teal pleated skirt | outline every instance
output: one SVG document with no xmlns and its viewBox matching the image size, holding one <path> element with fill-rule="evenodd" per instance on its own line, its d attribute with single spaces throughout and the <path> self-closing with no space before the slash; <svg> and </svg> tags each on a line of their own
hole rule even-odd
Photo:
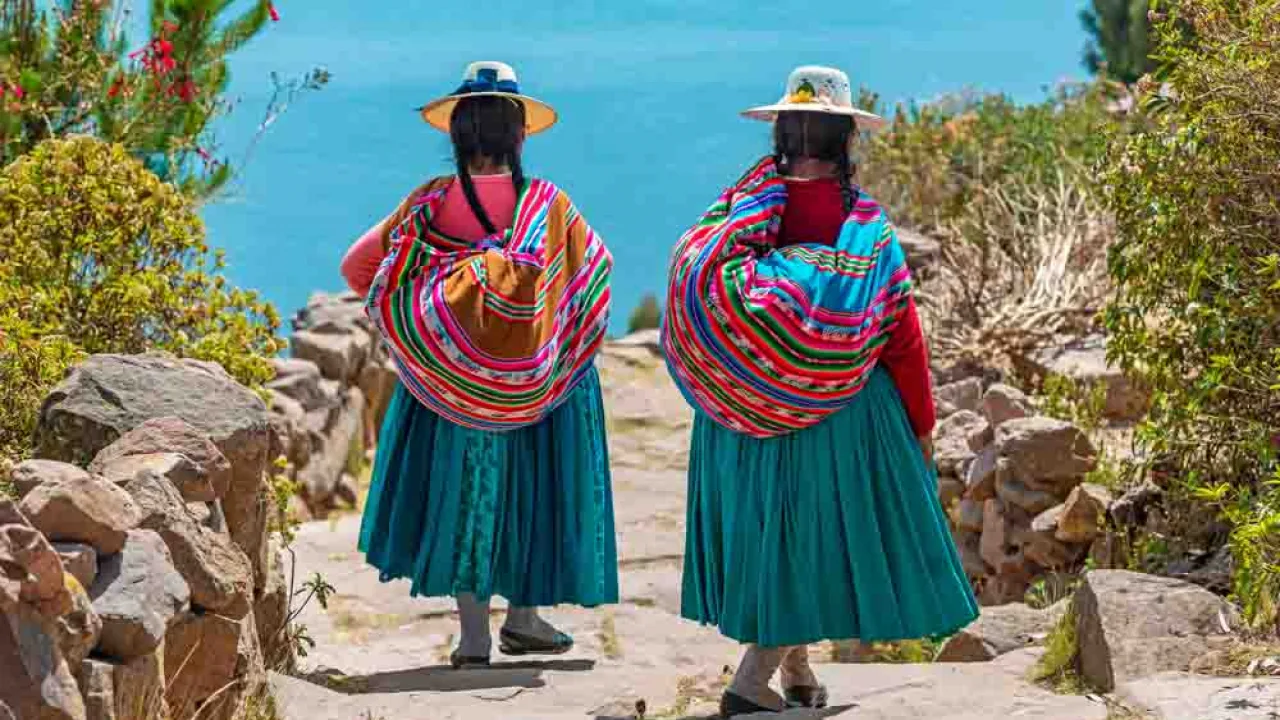
<svg viewBox="0 0 1280 720">
<path fill-rule="evenodd" d="M 688 477 L 687 537 L 683 581 L 682 616 L 717 628 L 731 639 L 769 647 L 799 645 L 824 640 L 890 641 L 951 634 L 977 617 L 977 606 L 955 549 L 936 491 L 936 476 L 923 457 L 893 382 L 885 371 L 877 370 L 849 406 L 817 425 L 779 438 L 757 439 L 726 429 L 700 413 L 695 420 Z"/>
<path fill-rule="evenodd" d="M 384 580 L 409 579 L 412 595 L 445 596 L 472 593 L 482 600 L 498 595 L 518 606 L 549 606 L 563 603 L 590 606 L 618 602 L 616 538 L 606 436 L 598 371 L 592 368 L 579 386 L 561 406 L 536 426 L 500 433 L 470 429 L 449 422 L 422 406 L 402 385 L 396 389 L 382 426 L 369 496 L 363 518 L 359 547 Z"/>
</svg>

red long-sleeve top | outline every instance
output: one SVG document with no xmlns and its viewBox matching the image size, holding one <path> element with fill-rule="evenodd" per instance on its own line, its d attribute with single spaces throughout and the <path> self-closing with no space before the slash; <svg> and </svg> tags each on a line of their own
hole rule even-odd
<svg viewBox="0 0 1280 720">
<path fill-rule="evenodd" d="M 928 352 L 914 298 L 910 297 L 878 360 L 890 374 L 902 399 L 911 424 L 918 437 L 930 436 L 936 423 L 936 409 L 933 397 Z M 834 245 L 846 217 L 840 185 L 836 180 L 805 180 L 787 179 L 788 196 L 777 243 L 781 247 L 806 241 Z"/>
</svg>

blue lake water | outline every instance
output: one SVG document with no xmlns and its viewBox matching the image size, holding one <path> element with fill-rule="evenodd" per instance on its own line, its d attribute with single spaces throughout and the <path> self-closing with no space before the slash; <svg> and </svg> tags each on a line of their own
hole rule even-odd
<svg viewBox="0 0 1280 720">
<path fill-rule="evenodd" d="M 204 210 L 212 243 L 226 250 L 232 279 L 241 286 L 256 288 L 288 314 L 316 290 L 342 288 L 336 266 L 348 244 L 426 178 L 450 170 L 448 139 L 422 123 L 412 109 L 457 85 L 462 68 L 473 59 L 498 59 L 516 65 L 525 91 L 557 106 L 563 122 L 527 144 L 526 169 L 565 188 L 616 256 L 614 327 L 618 330 L 642 294 L 661 289 L 669 246 L 728 182 L 769 147 L 768 127 L 737 117 L 739 109 L 776 100 L 792 66 L 814 63 L 838 66 L 889 101 L 925 100 L 965 88 L 1005 92 L 1021 100 L 1036 100 L 1061 79 L 1081 76 L 1078 3 L 1070 0 L 881 0 L 877 2 L 697 0 L 425 3 L 393 0 L 372 3 L 332 0 L 277 0 L 282 19 L 232 60 L 233 90 L 241 103 L 220 129 L 223 154 L 235 161 L 243 156 L 270 94 L 270 72 L 289 78 L 323 65 L 334 75 L 327 89 L 300 98 L 260 141 L 228 195 Z"/>
</svg>

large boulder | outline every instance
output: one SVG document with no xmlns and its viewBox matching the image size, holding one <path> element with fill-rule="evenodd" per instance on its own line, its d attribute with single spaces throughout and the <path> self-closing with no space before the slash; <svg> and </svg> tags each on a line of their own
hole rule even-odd
<svg viewBox="0 0 1280 720">
<path fill-rule="evenodd" d="M 197 608 L 216 612 L 238 619 L 250 611 L 254 589 L 252 568 L 247 557 L 227 536 L 204 527 L 190 513 L 178 492 L 167 479 L 155 473 L 143 472 L 126 485 L 126 489 L 134 498 L 142 514 L 141 527 L 159 534 L 169 551 L 173 565 L 190 589 L 190 601 Z"/>
<path fill-rule="evenodd" d="M 1039 644 L 1065 613 L 1067 604 L 1062 603 L 1043 609 L 1034 609 L 1020 602 L 983 609 L 978 619 L 946 641 L 934 661 L 939 662 L 985 662 L 1010 652 Z"/>
<path fill-rule="evenodd" d="M 212 502 L 226 495 L 232 480 L 232 467 L 227 458 L 207 436 L 179 417 L 161 417 L 148 420 L 126 433 L 118 440 L 98 453 L 89 467 L 90 471 L 100 474 L 117 483 L 127 482 L 141 469 L 156 470 L 167 476 L 189 502 Z"/>
<path fill-rule="evenodd" d="M 231 478 L 222 505 L 232 537 L 249 557 L 259 581 L 265 580 L 266 560 L 267 497 L 265 474 L 270 461 L 271 431 L 266 405 L 258 395 L 242 386 L 214 365 L 152 355 L 132 356 L 97 355 L 76 367 L 45 401 L 40 414 L 36 440 L 44 456 L 86 464 L 103 449 L 149 420 L 177 417 L 209 439 L 231 465 Z M 184 449 L 179 453 L 201 463 Z"/>
<path fill-rule="evenodd" d="M 1121 683 L 1167 671 L 1186 671 L 1195 659 L 1210 649 L 1214 638 L 1227 635 L 1235 617 L 1234 611 L 1224 600 L 1202 588 L 1183 581 L 1120 570 L 1100 570 L 1087 573 L 1075 599 L 1080 670 L 1084 680 L 1103 691 L 1111 692 Z"/>
<path fill-rule="evenodd" d="M 367 331 L 335 324 L 319 324 L 311 329 L 295 331 L 290 340 L 292 357 L 315 362 L 324 377 L 344 384 L 355 384 L 373 349 L 373 338 Z"/>
<path fill-rule="evenodd" d="M 996 491 L 999 498 L 1007 504 L 1021 508 L 1034 516 L 1059 504 L 1059 499 L 1050 493 L 1031 487 L 1020 480 L 1006 476 L 998 479 Z"/>
<path fill-rule="evenodd" d="M 82 542 L 90 545 L 103 554 L 115 554 L 122 548 L 128 531 L 137 526 L 139 519 L 138 509 L 128 494 L 111 484 L 94 477 L 80 477 L 58 483 L 41 485 L 26 495 L 20 503 L 20 509 L 33 525 L 52 540 L 62 542 Z"/>
<path fill-rule="evenodd" d="M 266 384 L 267 389 L 292 399 L 299 403 L 307 412 L 331 405 L 334 399 L 322 384 L 323 377 L 319 366 L 313 362 L 296 358 L 273 360 L 273 366 L 276 374 L 273 380 Z"/>
<path fill-rule="evenodd" d="M 195 708 L 200 708 L 200 717 L 212 720 L 231 720 L 244 700 L 260 691 L 266 683 L 266 674 L 252 613 L 237 621 L 213 614 L 193 615 L 185 617 L 173 627 L 166 639 L 165 650 L 167 661 L 165 671 L 169 698 L 180 698 L 187 707 L 173 707 L 176 717 L 189 717 Z"/>
<path fill-rule="evenodd" d="M 86 471 L 74 465 L 51 460 L 35 459 L 25 461 L 14 466 L 11 473 L 11 480 L 20 498 L 24 497 L 36 488 L 42 485 L 53 485 L 69 480 L 80 480 L 90 477 Z"/>
<path fill-rule="evenodd" d="M 1128 682 L 1117 689 L 1117 695 L 1125 704 L 1142 709 L 1150 713 L 1149 717 L 1159 720 L 1274 720 L 1280 716 L 1280 679 L 1210 677 L 1177 672 L 1168 672 Z"/>
<path fill-rule="evenodd" d="M 966 498 L 979 502 L 983 502 L 996 496 L 1001 478 L 1008 474 L 1006 462 L 1002 466 L 996 446 L 992 445 L 985 448 L 978 454 L 968 466 L 965 473 Z"/>
<path fill-rule="evenodd" d="M 960 410 L 940 422 L 936 430 L 935 459 L 942 474 L 955 474 L 975 456 L 990 440 L 990 427 L 985 418 L 970 410 Z"/>
<path fill-rule="evenodd" d="M 1014 477 L 1028 484 L 1063 496 L 1097 465 L 1097 452 L 1089 438 L 1077 427 L 1068 422 L 1046 417 L 1032 417 L 1005 421 L 996 431 L 996 443 L 1003 459 L 1007 460 Z"/>
<path fill-rule="evenodd" d="M 168 549 L 160 535 L 148 530 L 130 531 L 121 553 L 101 559 L 98 579 L 90 590 L 94 609 L 104 623 L 98 650 L 113 658 L 126 661 L 153 653 L 160 645 L 170 624 L 189 607 L 190 591 L 186 583 L 173 566 Z"/>
<path fill-rule="evenodd" d="M 307 305 L 296 313 L 291 325 L 295 331 L 319 328 L 363 329 L 372 332 L 372 324 L 365 312 L 365 297 L 348 290 L 334 294 L 318 292 L 309 297 Z"/>
<path fill-rule="evenodd" d="M 52 623 L 25 604 L 0 614 L 0 718 L 6 705 L 18 720 L 86 720 L 85 706 L 71 669 L 60 652 L 56 632 Z"/>
</svg>

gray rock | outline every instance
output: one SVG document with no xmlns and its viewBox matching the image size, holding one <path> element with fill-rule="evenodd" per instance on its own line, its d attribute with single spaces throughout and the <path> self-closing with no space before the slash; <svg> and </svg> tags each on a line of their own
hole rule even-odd
<svg viewBox="0 0 1280 720">
<path fill-rule="evenodd" d="M 1141 527 L 1146 524 L 1148 510 L 1162 501 L 1164 492 L 1160 487 L 1148 480 L 1139 485 L 1125 492 L 1122 497 L 1115 501 L 1109 509 L 1112 520 L 1120 527 Z"/>
<path fill-rule="evenodd" d="M 1006 515 L 1006 507 L 999 499 L 985 501 L 984 508 L 984 521 L 980 546 L 981 556 L 985 563 L 991 567 L 996 575 L 1018 574 L 1024 572 L 1026 562 L 1021 549 L 1014 540 L 1013 535 L 1017 528 Z"/>
<path fill-rule="evenodd" d="M 1109 364 L 1106 355 L 1105 341 L 1101 338 L 1092 338 L 1079 347 L 1047 353 L 1037 360 L 1043 374 L 1059 375 L 1071 379 L 1084 388 L 1105 386 L 1104 416 L 1114 420 L 1135 420 L 1143 417 L 1149 402 L 1149 396 L 1140 384 L 1130 379 L 1119 368 Z"/>
<path fill-rule="evenodd" d="M 60 557 L 66 572 L 76 578 L 79 583 L 86 589 L 92 586 L 96 578 L 98 570 L 97 551 L 91 545 L 76 543 L 54 543 L 53 547 Z"/>
<path fill-rule="evenodd" d="M 87 720 L 118 720 L 115 705 L 113 681 L 113 664 L 107 661 L 92 659 L 86 659 L 80 664 L 77 679 L 83 697 Z"/>
<path fill-rule="evenodd" d="M 934 394 L 938 410 L 938 416 L 944 419 L 960 411 L 978 412 L 982 407 L 983 389 L 983 381 L 977 377 L 971 377 L 959 381 L 941 386 L 935 389 Z"/>
<path fill-rule="evenodd" d="M 957 527 L 961 529 L 976 532 L 981 532 L 984 524 L 984 502 L 969 498 L 965 498 L 959 503 L 956 513 L 955 522 Z"/>
<path fill-rule="evenodd" d="M 190 591 L 185 581 L 173 566 L 168 549 L 159 534 L 148 530 L 130 531 L 122 552 L 101 559 L 98 577 L 90 592 L 94 608 L 104 623 L 98 650 L 113 658 L 127 661 L 153 653 L 160 645 L 171 622 L 189 607 Z"/>
<path fill-rule="evenodd" d="M 997 484 L 997 496 L 1007 504 L 1019 507 L 1034 515 L 1042 512 L 1059 504 L 1059 499 L 1050 493 L 1032 488 L 1019 480 L 1007 476 L 1000 478 Z"/>
<path fill-rule="evenodd" d="M 306 306 L 295 315 L 292 324 L 294 331 L 318 328 L 332 328 L 346 330 L 363 329 L 370 332 L 373 326 L 364 311 L 365 298 L 349 291 L 337 294 L 317 293 L 310 297 Z"/>
<path fill-rule="evenodd" d="M 1037 610 L 1020 603 L 1012 603 L 1006 605 L 984 608 L 977 620 L 947 640 L 936 658 L 935 662 L 987 662 L 1007 653 L 1039 644 L 1065 613 L 1066 604 L 1060 603 L 1049 608 Z"/>
<path fill-rule="evenodd" d="M 990 434 L 990 428 L 985 418 L 971 411 L 961 410 L 941 421 L 936 429 L 935 459 L 942 474 L 955 474 L 962 465 L 973 459 L 977 452 L 983 449 Z"/>
<path fill-rule="evenodd" d="M 53 541 L 87 543 L 105 555 L 119 552 L 124 543 L 126 533 L 137 525 L 139 518 L 138 511 L 128 494 L 111 484 L 93 477 L 80 477 L 58 483 L 39 486 L 24 497 L 19 507 L 32 524 Z"/>
<path fill-rule="evenodd" d="M 46 538 L 27 523 L 10 501 L 0 501 L 0 516 L 5 516 L 8 521 L 0 525 L 0 613 L 14 613 L 19 606 L 26 606 L 45 619 L 56 618 L 70 611 L 73 605 L 60 559 Z"/>
<path fill-rule="evenodd" d="M 78 668 L 82 662 L 97 645 L 102 629 L 102 622 L 94 610 L 85 588 L 74 578 L 68 580 L 68 589 L 73 602 L 71 611 L 59 617 L 54 623 L 54 633 L 61 653 L 67 662 L 69 668 Z"/>
<path fill-rule="evenodd" d="M 1046 417 L 1035 417 L 1007 421 L 996 430 L 996 443 L 1003 458 L 1007 460 L 1014 477 L 1032 486 L 1065 496 L 1081 479 L 1097 466 L 1097 451 L 1086 435 L 1071 423 Z"/>
<path fill-rule="evenodd" d="M 1035 410 L 1031 399 L 1019 390 L 1011 386 L 1000 384 L 996 384 L 988 388 L 982 399 L 982 410 L 993 428 L 998 427 L 1005 422 L 1032 416 Z"/>
<path fill-rule="evenodd" d="M 184 420 L 176 417 L 163 417 L 147 420 L 123 435 L 120 439 L 97 454 L 90 466 L 91 471 L 105 476 L 117 483 L 128 482 L 139 469 L 147 468 L 156 470 L 170 479 L 189 502 L 211 502 L 225 495 L 231 483 L 232 469 L 230 462 L 209 437 Z M 184 460 L 175 460 L 174 455 Z"/>
<path fill-rule="evenodd" d="M 254 606 L 255 621 L 265 665 L 268 669 L 281 672 L 289 672 L 295 667 L 294 644 L 285 636 L 290 603 L 290 594 L 282 553 L 277 541 L 272 540 L 271 559 L 266 586 L 261 590 Z"/>
<path fill-rule="evenodd" d="M 332 399 L 321 385 L 322 376 L 320 369 L 315 363 L 305 360 L 276 360 L 277 377 L 265 385 L 268 389 L 294 400 L 308 411 L 324 408 L 331 404 Z M 283 370 L 289 374 L 279 374 Z M 290 363 L 285 367 L 284 363 Z"/>
<path fill-rule="evenodd" d="M 975 531 L 958 530 L 953 532 L 953 536 L 963 569 L 969 579 L 974 580 L 985 577 L 990 571 L 981 557 L 980 540 L 980 533 Z"/>
<path fill-rule="evenodd" d="M 1211 554 L 1207 561 L 1187 574 L 1186 580 L 1209 590 L 1214 593 L 1224 595 L 1231 591 L 1235 565 L 1235 561 L 1230 546 L 1224 545 Z"/>
<path fill-rule="evenodd" d="M 290 339 L 290 346 L 293 357 L 314 362 L 319 367 L 323 377 L 350 385 L 356 382 L 373 349 L 372 335 L 363 330 L 323 325 L 318 325 L 312 329 L 296 331 Z"/>
<path fill-rule="evenodd" d="M 25 461 L 16 465 L 12 470 L 11 479 L 19 497 L 24 497 L 37 487 L 46 484 L 55 484 L 68 480 L 88 478 L 88 473 L 76 466 L 66 463 L 49 460 L 36 459 Z"/>
<path fill-rule="evenodd" d="M 1117 689 L 1117 696 L 1127 704 L 1150 713 L 1151 720 L 1274 720 L 1280 716 L 1280 679 L 1206 677 L 1177 672 L 1168 672 L 1126 682 Z"/>
<path fill-rule="evenodd" d="M 1076 597 L 1077 628 L 1080 668 L 1083 679 L 1104 692 L 1111 692 L 1120 684 L 1167 671 L 1186 671 L 1193 660 L 1209 650 L 1211 638 L 1228 634 L 1227 626 L 1235 622 L 1235 612 L 1224 600 L 1199 587 L 1182 581 L 1119 570 L 1089 571 Z"/>
<path fill-rule="evenodd" d="M 266 675 L 253 614 L 237 621 L 211 614 L 186 616 L 174 626 L 166 639 L 166 683 L 170 697 L 183 699 L 192 708 L 201 707 L 201 717 L 216 720 L 230 720 L 236 713 L 244 699 L 258 693 L 266 684 Z M 190 713 L 188 707 L 174 707 L 177 717 L 188 717 Z"/>
<path fill-rule="evenodd" d="M 1098 534 L 1108 506 L 1112 503 L 1112 496 L 1107 489 L 1098 485 L 1086 483 L 1075 488 L 1066 500 L 1056 533 L 1057 540 L 1072 543 L 1090 543 Z"/>
<path fill-rule="evenodd" d="M 152 419 L 177 417 L 211 440 L 231 465 L 231 479 L 222 503 L 233 539 L 250 557 L 258 582 L 265 580 L 267 508 L 265 473 L 270 460 L 271 432 L 266 405 L 259 396 L 214 369 L 155 355 L 132 356 L 97 355 L 75 368 L 43 403 L 36 438 L 44 456 L 62 460 L 85 462 L 129 431 Z M 201 459 L 182 449 L 181 453 L 200 463 Z"/>
<path fill-rule="evenodd" d="M 103 478 L 117 485 L 124 485 L 142 474 L 154 474 L 167 479 L 187 502 L 211 502 L 217 499 L 217 495 L 208 475 L 201 467 L 183 455 L 172 453 L 156 453 L 152 454 L 124 456 L 107 462 L 99 471 Z"/>
<path fill-rule="evenodd" d="M 25 604 L 0 614 L 0 708 L 6 707 L 20 720 L 85 720 L 86 714 L 84 703 L 70 668 L 59 650 L 57 639 L 51 623 Z"/>
<path fill-rule="evenodd" d="M 966 498 L 981 502 L 995 497 L 1000 478 L 1007 474 L 1007 469 L 1003 471 L 998 452 L 996 447 L 992 445 L 982 450 L 968 466 L 965 474 Z"/>
<path fill-rule="evenodd" d="M 174 567 L 185 581 L 190 590 L 190 601 L 196 608 L 217 612 L 239 620 L 250 611 L 254 588 L 252 568 L 247 557 L 228 537 L 204 527 L 191 515 L 181 497 L 166 479 L 154 473 L 143 472 L 126 486 L 143 514 L 140 527 L 158 533 L 168 549 Z"/>
<path fill-rule="evenodd" d="M 304 466 L 310 461 L 311 449 L 311 441 L 306 424 L 306 413 L 301 404 L 291 398 L 274 391 L 269 391 L 270 421 L 279 451 L 295 468 Z"/>
<path fill-rule="evenodd" d="M 124 662 L 110 662 L 115 716 L 120 720 L 166 720 L 171 717 L 193 717 L 171 715 L 166 700 L 164 647 L 160 647 L 146 655 Z"/>
<path fill-rule="evenodd" d="M 661 357 L 663 353 L 661 342 L 661 331 L 655 328 L 637 331 L 616 340 L 610 341 L 611 346 L 625 348 L 640 348 L 648 351 L 654 357 Z"/>
<path fill-rule="evenodd" d="M 387 357 L 377 357 L 366 364 L 360 375 L 358 386 L 364 396 L 368 410 L 365 424 L 374 439 L 382 424 L 391 399 L 399 382 L 398 375 L 394 365 Z"/>
<path fill-rule="evenodd" d="M 313 511 L 327 509 L 330 505 L 340 482 L 349 465 L 352 451 L 362 439 L 364 398 L 359 388 L 350 388 L 344 400 L 338 420 L 313 451 L 310 463 L 299 470 L 298 479 L 302 487 L 303 494 Z"/>
</svg>

